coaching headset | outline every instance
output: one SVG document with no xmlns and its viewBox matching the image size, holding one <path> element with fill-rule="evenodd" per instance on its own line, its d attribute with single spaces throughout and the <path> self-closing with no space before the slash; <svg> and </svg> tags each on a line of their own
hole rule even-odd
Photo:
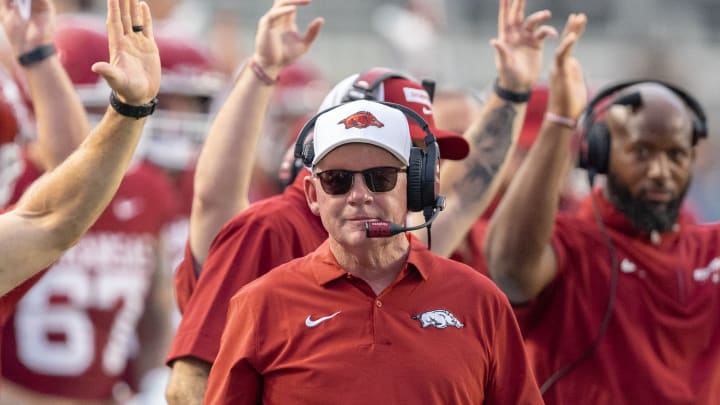
<svg viewBox="0 0 720 405">
<path fill-rule="evenodd" d="M 642 106 L 642 97 L 639 91 L 627 94 L 619 97 L 599 111 L 595 111 L 597 107 L 610 96 L 628 87 L 644 83 L 656 83 L 668 89 L 681 98 L 694 114 L 692 133 L 692 144 L 694 145 L 701 139 L 707 137 L 707 121 L 704 111 L 698 102 L 684 90 L 663 81 L 647 79 L 643 80 L 633 80 L 616 84 L 602 90 L 589 101 L 581 117 L 583 124 L 583 131 L 580 137 L 580 145 L 578 166 L 589 171 L 591 178 L 596 174 L 604 174 L 608 173 L 611 138 L 608 126 L 605 121 L 595 121 L 597 115 L 608 110 L 612 105 L 623 105 L 635 108 Z"/>
<path fill-rule="evenodd" d="M 424 141 L 427 151 L 415 146 L 411 147 L 407 172 L 407 202 L 408 210 L 415 212 L 424 211 L 426 223 L 417 227 L 403 227 L 399 225 L 390 223 L 383 223 L 381 227 L 368 228 L 368 236 L 390 236 L 394 234 L 429 226 L 436 216 L 444 207 L 444 197 L 439 195 L 439 160 L 440 152 L 434 135 L 430 130 L 428 124 L 421 116 L 411 109 L 399 104 L 375 101 L 379 103 L 401 111 L 405 116 L 420 126 L 425 133 Z M 304 126 L 300 132 L 296 141 L 294 153 L 295 157 L 301 160 L 306 167 L 312 167 L 312 163 L 315 156 L 313 142 L 305 142 L 318 118 L 324 114 L 344 104 L 340 104 L 329 108 L 312 117 Z"/>
</svg>

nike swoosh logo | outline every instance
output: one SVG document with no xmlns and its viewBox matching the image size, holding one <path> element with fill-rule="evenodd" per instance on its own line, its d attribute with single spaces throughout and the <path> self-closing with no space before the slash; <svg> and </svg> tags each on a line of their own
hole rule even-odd
<svg viewBox="0 0 720 405">
<path fill-rule="evenodd" d="M 310 315 L 307 317 L 305 321 L 305 325 L 310 328 L 314 328 L 315 327 L 323 322 L 324 322 L 335 317 L 336 316 L 342 312 L 340 311 L 330 315 L 319 318 L 316 320 L 312 320 Z"/>
</svg>

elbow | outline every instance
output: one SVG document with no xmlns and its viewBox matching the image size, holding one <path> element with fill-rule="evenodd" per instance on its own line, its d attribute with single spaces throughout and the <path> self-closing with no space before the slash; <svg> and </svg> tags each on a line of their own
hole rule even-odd
<svg viewBox="0 0 720 405">
<path fill-rule="evenodd" d="M 198 405 L 202 403 L 202 398 L 198 400 L 187 388 L 184 384 L 180 384 L 171 378 L 166 387 L 165 394 L 165 398 L 168 404 L 169 405 Z"/>
<path fill-rule="evenodd" d="M 496 239 L 487 238 L 484 247 L 484 253 L 488 270 L 488 275 L 494 282 L 506 295 L 512 304 L 518 304 L 526 302 L 534 298 L 540 291 L 534 287 L 533 279 L 533 271 L 538 265 L 537 255 L 532 255 L 524 248 L 511 249 L 509 243 L 500 242 Z"/>
<path fill-rule="evenodd" d="M 539 291 L 535 291 L 529 281 L 522 275 L 517 272 L 497 271 L 489 270 L 490 277 L 498 287 L 507 297 L 512 304 L 522 304 L 534 299 Z"/>
<path fill-rule="evenodd" d="M 195 187 L 193 198 L 193 211 L 206 216 L 214 216 L 219 215 L 227 219 L 229 219 L 250 204 L 246 196 L 235 196 L 209 188 Z"/>
<path fill-rule="evenodd" d="M 83 221 L 77 221 L 72 216 L 68 216 L 61 218 L 55 216 L 52 218 L 48 218 L 42 226 L 45 228 L 45 233 L 47 236 L 47 244 L 51 249 L 55 249 L 59 252 L 63 252 L 69 249 L 78 243 L 83 235 L 91 225 Z"/>
<path fill-rule="evenodd" d="M 211 364 L 191 357 L 184 357 L 173 362 L 170 377 L 165 392 L 166 401 L 170 405 L 202 405 L 205 392 Z"/>
<path fill-rule="evenodd" d="M 171 378 L 166 387 L 165 394 L 165 399 L 169 405 L 182 405 L 186 403 L 187 397 L 176 383 L 175 384 Z"/>
</svg>

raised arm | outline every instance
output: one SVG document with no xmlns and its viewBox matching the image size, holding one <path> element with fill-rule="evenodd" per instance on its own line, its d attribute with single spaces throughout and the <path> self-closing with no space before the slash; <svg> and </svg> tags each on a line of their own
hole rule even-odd
<svg viewBox="0 0 720 405">
<path fill-rule="evenodd" d="M 213 122 L 197 163 L 190 227 L 190 246 L 196 262 L 200 267 L 204 263 L 212 240 L 223 224 L 248 205 L 248 193 L 257 142 L 273 88 L 272 83 L 278 76 L 281 69 L 305 54 L 319 33 L 323 21 L 320 17 L 313 20 L 304 34 L 298 32 L 296 21 L 297 7 L 309 4 L 311 0 L 276 0 L 270 10 L 259 20 L 253 56 L 238 77 L 229 95 Z"/>
<path fill-rule="evenodd" d="M 551 70 L 548 112 L 542 125 L 538 139 L 522 164 L 490 222 L 485 244 L 485 254 L 491 276 L 512 302 L 520 303 L 534 298 L 557 274 L 557 260 L 549 242 L 556 213 L 565 170 L 570 160 L 570 143 L 574 128 L 553 117 L 563 117 L 573 120 L 578 118 L 585 106 L 587 93 L 580 66 L 572 54 L 572 48 L 586 27 L 586 17 L 582 14 L 573 14 L 569 17 L 556 52 L 553 66 Z"/>
<path fill-rule="evenodd" d="M 0 217 L 0 295 L 5 293 L 52 263 L 92 225 L 108 203 L 117 189 L 128 165 L 146 119 L 131 118 L 120 114 L 109 107 L 101 122 L 73 154 L 59 166 L 36 181 L 13 209 Z M 152 33 L 152 23 L 147 5 L 136 0 L 108 0 L 108 28 L 110 62 L 97 62 L 92 69 L 104 77 L 123 103 L 134 106 L 148 104 L 158 92 L 160 77 L 159 57 Z M 141 32 L 133 32 L 133 26 L 144 26 Z"/>
<path fill-rule="evenodd" d="M 33 62 L 21 64 L 22 74 L 27 84 L 37 119 L 37 137 L 30 145 L 30 157 L 34 164 L 45 171 L 55 167 L 78 147 L 89 131 L 88 121 L 82 104 L 56 54 L 51 55 Z M 26 56 L 43 49 L 51 49 L 55 23 L 55 12 L 52 0 L 33 0 L 30 17 L 26 20 L 20 16 L 17 2 L 2 0 L 0 11 L 2 15 L 2 23 L 16 60 L 22 55 Z"/>
<path fill-rule="evenodd" d="M 522 128 L 527 102 L 512 102 L 498 96 L 497 92 L 492 91 L 481 112 L 464 134 L 471 146 L 469 156 L 461 161 L 444 161 L 441 173 L 441 182 L 447 203 L 446 209 L 433 224 L 433 232 L 443 236 L 433 239 L 432 250 L 439 255 L 448 256 L 461 244 L 472 224 L 481 216 L 492 200 L 500 182 L 494 181 L 513 141 Z M 529 93 L 540 75 L 542 67 L 542 56 L 544 41 L 548 36 L 557 36 L 555 29 L 542 24 L 550 18 L 550 11 L 542 10 L 525 17 L 525 0 L 501 0 L 498 15 L 498 37 L 489 41 L 496 50 L 497 84 L 500 88 L 513 93 Z M 427 237 L 424 231 L 415 234 L 423 240 Z"/>
</svg>

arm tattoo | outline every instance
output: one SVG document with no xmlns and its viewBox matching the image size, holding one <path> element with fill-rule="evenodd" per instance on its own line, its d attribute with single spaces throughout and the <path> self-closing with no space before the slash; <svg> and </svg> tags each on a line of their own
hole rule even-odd
<svg viewBox="0 0 720 405">
<path fill-rule="evenodd" d="M 468 200 L 478 199 L 485 193 L 499 169 L 511 145 L 513 122 L 517 113 L 511 103 L 506 103 L 489 112 L 484 126 L 476 133 L 472 134 L 470 139 L 473 144 L 470 155 L 464 160 L 465 174 L 453 187 L 454 191 Z"/>
</svg>

